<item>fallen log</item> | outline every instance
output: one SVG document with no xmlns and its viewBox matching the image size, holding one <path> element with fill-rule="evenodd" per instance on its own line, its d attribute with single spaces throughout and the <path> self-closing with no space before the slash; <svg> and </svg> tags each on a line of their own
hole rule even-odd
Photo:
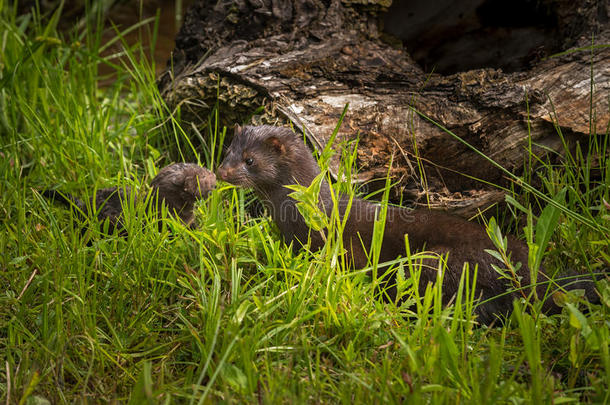
<svg viewBox="0 0 610 405">
<path fill-rule="evenodd" d="M 356 181 L 373 186 L 388 173 L 388 163 L 392 157 L 393 199 L 405 198 L 469 216 L 502 199 L 505 194 L 489 184 L 508 186 L 507 173 L 484 157 L 482 153 L 511 173 L 521 174 L 528 147 L 538 156 L 562 152 L 565 144 L 586 143 L 593 136 L 607 135 L 610 119 L 610 35 L 608 2 L 589 2 L 577 8 L 568 1 L 520 1 L 535 8 L 543 24 L 509 26 L 510 14 L 495 27 L 491 0 L 472 0 L 456 8 L 445 2 L 402 2 L 390 5 L 391 1 L 245 0 L 214 2 L 201 0 L 192 4 L 176 42 L 174 57 L 159 83 L 164 98 L 171 108 L 181 108 L 181 118 L 205 129 L 213 106 L 218 106 L 221 124 L 231 127 L 236 123 L 290 124 L 305 132 L 313 147 L 322 148 L 328 142 L 346 104 L 350 104 L 335 142 L 358 141 Z M 431 65 L 425 46 L 437 46 L 428 53 L 437 52 L 441 40 L 413 27 L 423 26 L 450 42 L 455 36 L 462 60 L 452 47 L 438 61 L 441 73 L 424 71 L 421 65 Z M 508 52 L 493 65 L 495 48 L 477 50 L 486 34 L 509 49 L 520 49 L 517 57 Z M 414 36 L 423 42 L 412 46 L 420 63 L 408 53 Z M 400 17 L 421 19 L 401 28 Z M 331 171 L 337 173 L 338 156 L 331 162 Z"/>
</svg>

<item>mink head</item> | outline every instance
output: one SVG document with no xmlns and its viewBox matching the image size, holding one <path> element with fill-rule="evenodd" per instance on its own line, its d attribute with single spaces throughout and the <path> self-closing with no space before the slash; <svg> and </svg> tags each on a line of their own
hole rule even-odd
<svg viewBox="0 0 610 405">
<path fill-rule="evenodd" d="M 224 159 L 218 170 L 219 178 L 230 183 L 259 190 L 266 190 L 276 187 L 296 183 L 308 185 L 320 170 L 310 151 L 301 138 L 287 128 L 268 126 L 248 126 L 241 128 L 237 125 L 233 139 Z"/>
<path fill-rule="evenodd" d="M 172 208 L 179 209 L 187 205 L 192 204 L 197 200 L 206 197 L 215 186 L 216 180 L 214 173 L 198 165 L 189 163 L 176 163 L 163 168 L 151 182 L 151 187 L 158 192 L 158 199 L 164 201 Z"/>
</svg>

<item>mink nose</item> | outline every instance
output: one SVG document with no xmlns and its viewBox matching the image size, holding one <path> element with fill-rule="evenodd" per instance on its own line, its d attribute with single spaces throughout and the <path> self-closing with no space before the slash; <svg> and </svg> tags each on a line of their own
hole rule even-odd
<svg viewBox="0 0 610 405">
<path fill-rule="evenodd" d="M 217 171 L 217 175 L 221 180 L 226 181 L 231 177 L 233 173 L 233 169 L 229 168 L 226 167 L 221 165 L 218 169 Z"/>
</svg>

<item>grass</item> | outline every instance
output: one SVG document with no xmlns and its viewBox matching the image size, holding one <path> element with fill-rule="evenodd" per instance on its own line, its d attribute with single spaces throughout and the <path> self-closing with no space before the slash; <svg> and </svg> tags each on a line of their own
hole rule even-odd
<svg viewBox="0 0 610 405">
<path fill-rule="evenodd" d="M 98 237 L 88 247 L 72 224 L 73 214 L 42 199 L 36 191 L 50 185 L 83 196 L 97 188 L 125 184 L 142 184 L 171 159 L 167 151 L 179 149 L 183 158 L 216 167 L 224 133 L 218 130 L 205 151 L 194 147 L 157 92 L 152 67 L 137 48 L 128 49 L 122 59 L 101 56 L 100 32 L 90 26 L 82 35 L 60 36 L 55 28 L 60 14 L 44 19 L 17 15 L 12 7 L 0 1 L 0 294 L 0 402 L 25 404 L 90 402 L 175 403 L 245 402 L 278 403 L 524 403 L 609 402 L 610 382 L 610 289 L 601 282 L 602 305 L 583 304 L 569 297 L 561 315 L 549 317 L 522 309 L 529 303 L 515 302 L 516 312 L 507 323 L 491 329 L 472 325 L 474 268 L 464 274 L 459 295 L 451 307 L 440 306 L 441 285 L 431 286 L 412 311 L 406 306 L 416 300 L 417 265 L 429 253 L 419 252 L 396 263 L 408 301 L 401 308 L 375 299 L 375 284 L 365 272 L 344 268 L 334 241 L 323 252 L 294 254 L 279 241 L 279 234 L 268 218 L 252 218 L 247 214 L 248 194 L 223 183 L 197 211 L 201 229 L 191 231 L 172 221 L 173 236 L 155 231 L 140 216 L 130 215 L 131 231 L 126 239 L 114 236 Z M 610 201 L 607 132 L 570 152 L 559 163 L 539 162 L 537 173 L 542 189 L 521 188 L 510 196 L 515 219 L 529 218 L 532 244 L 553 234 L 543 250 L 546 268 L 575 268 L 582 272 L 600 272 L 608 262 L 608 211 L 601 200 Z M 550 201 L 558 201 L 556 225 L 537 240 L 534 229 Z M 114 67 L 116 78 L 112 86 L 100 88 L 99 63 Z M 528 234 L 509 214 L 505 224 L 526 239 Z M 565 200 L 552 199 L 565 189 Z"/>
</svg>

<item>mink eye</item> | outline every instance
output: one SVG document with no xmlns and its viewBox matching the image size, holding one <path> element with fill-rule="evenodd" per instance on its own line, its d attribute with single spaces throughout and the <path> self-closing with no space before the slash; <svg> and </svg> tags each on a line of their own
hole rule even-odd
<svg viewBox="0 0 610 405">
<path fill-rule="evenodd" d="M 246 165 L 251 166 L 253 164 L 253 160 L 252 158 L 249 158 L 245 159 L 245 161 Z"/>
</svg>

